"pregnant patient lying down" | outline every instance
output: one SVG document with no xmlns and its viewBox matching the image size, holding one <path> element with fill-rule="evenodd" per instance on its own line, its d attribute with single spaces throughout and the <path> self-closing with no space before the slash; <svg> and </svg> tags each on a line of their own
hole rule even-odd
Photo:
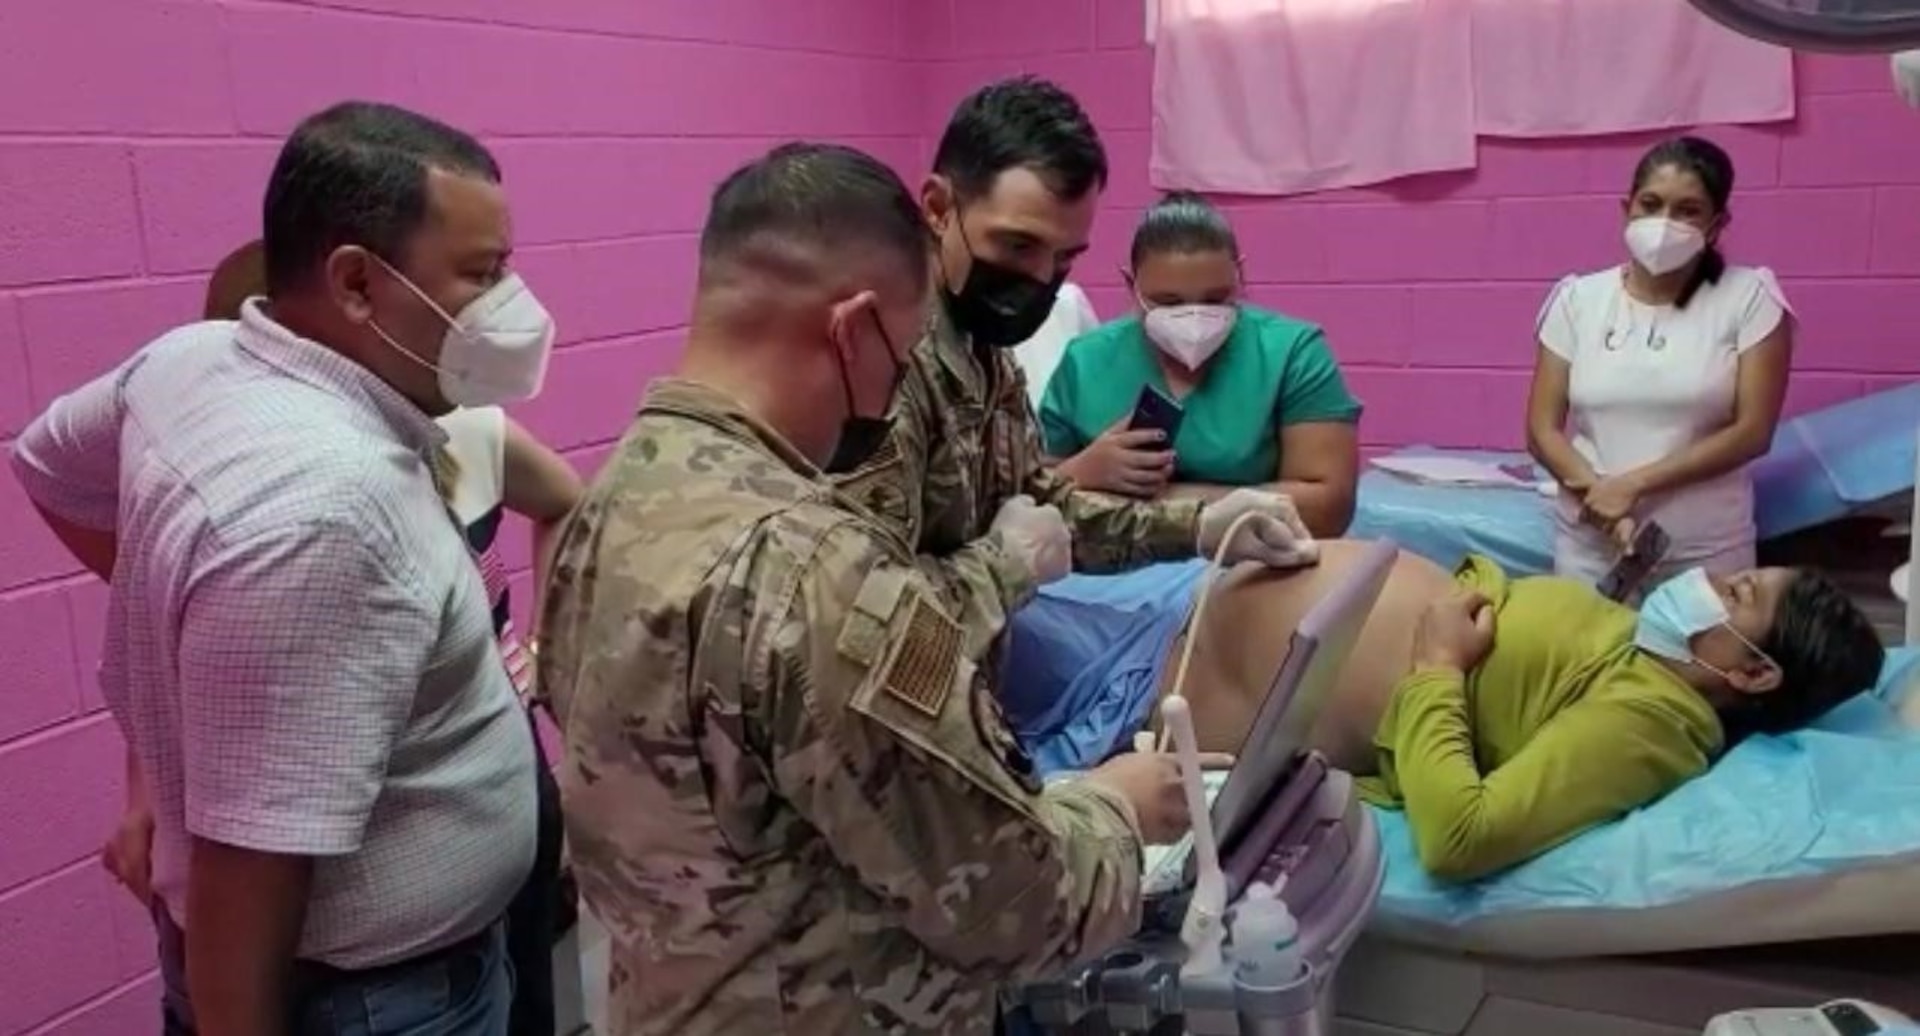
<svg viewBox="0 0 1920 1036">
<path fill-rule="evenodd" d="M 1639 611 L 1609 601 L 1581 582 L 1551 577 L 1511 578 L 1484 558 L 1471 558 L 1452 574 L 1416 555 L 1401 552 L 1312 737 L 1333 763 L 1363 778 L 1362 793 L 1372 803 L 1405 809 L 1422 863 L 1438 879 L 1469 880 L 1509 867 L 1657 798 L 1703 772 L 1725 748 L 1747 734 L 1791 731 L 1874 683 L 1884 653 L 1868 620 L 1832 583 L 1809 571 L 1759 568 L 1724 579 L 1689 570 L 1650 592 Z M 1324 542 L 1318 567 L 1284 572 L 1247 567 L 1219 577 L 1204 617 L 1186 686 L 1203 750 L 1237 751 L 1287 648 L 1287 634 L 1365 552 L 1361 542 Z M 1179 592 L 1165 635 L 1141 637 L 1142 650 L 1160 643 L 1157 696 L 1170 691 L 1191 592 Z M 1099 692 L 1098 659 L 1064 693 L 1078 703 Z M 1021 721 L 1018 701 L 1008 711 L 1044 761 L 1052 732 Z"/>
</svg>

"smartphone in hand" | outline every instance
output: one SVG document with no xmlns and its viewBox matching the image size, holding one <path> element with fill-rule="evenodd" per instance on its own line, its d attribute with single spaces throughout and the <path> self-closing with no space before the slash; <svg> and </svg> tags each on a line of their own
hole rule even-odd
<svg viewBox="0 0 1920 1036">
<path fill-rule="evenodd" d="M 1170 448 L 1178 432 L 1184 416 L 1183 407 L 1169 396 L 1150 385 L 1142 387 L 1129 423 L 1129 430 L 1153 429 L 1163 433 L 1166 446 Z"/>
<path fill-rule="evenodd" d="M 1597 589 L 1602 595 L 1615 602 L 1624 602 L 1636 594 L 1652 571 L 1665 557 L 1671 546 L 1670 538 L 1656 522 L 1649 521 L 1640 528 L 1627 552 L 1599 582 Z"/>
</svg>

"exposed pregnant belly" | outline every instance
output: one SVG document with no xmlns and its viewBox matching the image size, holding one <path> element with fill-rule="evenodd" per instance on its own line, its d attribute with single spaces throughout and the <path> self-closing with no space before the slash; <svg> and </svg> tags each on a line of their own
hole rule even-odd
<svg viewBox="0 0 1920 1036">
<path fill-rule="evenodd" d="M 1286 653 L 1292 632 L 1315 603 L 1327 596 L 1367 548 L 1360 540 L 1323 542 L 1321 563 L 1313 568 L 1280 573 L 1248 566 L 1218 579 L 1206 609 L 1184 692 L 1191 702 L 1201 750 L 1237 752 Z M 1311 738 L 1336 766 L 1358 774 L 1371 774 L 1376 766 L 1371 738 L 1399 680 L 1410 669 L 1413 631 L 1422 610 L 1454 589 L 1449 572 L 1419 556 L 1402 551 L 1344 667 L 1333 699 L 1327 703 Z M 1160 693 L 1169 692 L 1185 640 L 1184 635 L 1173 642 Z"/>
</svg>

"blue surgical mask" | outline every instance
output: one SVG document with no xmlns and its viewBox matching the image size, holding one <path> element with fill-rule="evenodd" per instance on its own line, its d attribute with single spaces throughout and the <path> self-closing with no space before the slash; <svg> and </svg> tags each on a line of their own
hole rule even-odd
<svg viewBox="0 0 1920 1036">
<path fill-rule="evenodd" d="M 1725 672 L 1697 658 L 1691 647 L 1692 638 L 1717 627 L 1724 627 L 1759 657 L 1773 666 L 1770 658 L 1730 624 L 1730 615 L 1722 597 L 1703 568 L 1693 568 L 1673 577 L 1647 595 L 1640 609 L 1634 642 L 1641 649 L 1673 661 L 1698 665 L 1726 678 Z"/>
<path fill-rule="evenodd" d="M 1730 616 L 1722 599 L 1703 568 L 1693 568 L 1673 577 L 1647 594 L 1640 609 L 1634 644 L 1644 650 L 1677 662 L 1694 662 L 1695 658 L 1691 648 L 1691 639 L 1696 635 L 1727 624 Z"/>
</svg>

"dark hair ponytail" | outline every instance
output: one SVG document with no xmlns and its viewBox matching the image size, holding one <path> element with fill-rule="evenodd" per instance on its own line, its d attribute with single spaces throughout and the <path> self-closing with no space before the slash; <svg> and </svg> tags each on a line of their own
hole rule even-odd
<svg viewBox="0 0 1920 1036">
<path fill-rule="evenodd" d="M 1189 254 L 1199 252 L 1223 252 L 1237 261 L 1239 253 L 1236 237 L 1225 216 L 1202 195 L 1188 191 L 1174 191 L 1165 195 L 1145 212 L 1134 236 L 1129 257 L 1130 265 L 1136 269 L 1147 256 L 1159 254 Z"/>
<path fill-rule="evenodd" d="M 1692 275 L 1682 289 L 1675 302 L 1676 308 L 1684 309 L 1701 287 L 1708 284 L 1717 284 L 1725 272 L 1727 265 L 1725 258 L 1716 245 L 1707 244 Z"/>
<path fill-rule="evenodd" d="M 1658 143 L 1646 153 L 1635 168 L 1630 194 L 1637 194 L 1654 172 L 1665 167 L 1674 167 L 1694 175 L 1700 182 L 1714 206 L 1716 219 L 1723 217 L 1727 210 L 1735 179 L 1735 171 L 1730 156 L 1718 145 L 1706 139 L 1692 136 L 1681 136 Z M 1693 273 L 1676 298 L 1676 308 L 1684 308 L 1704 285 L 1717 284 L 1726 271 L 1726 259 L 1716 245 L 1709 244 L 1701 255 Z"/>
</svg>

